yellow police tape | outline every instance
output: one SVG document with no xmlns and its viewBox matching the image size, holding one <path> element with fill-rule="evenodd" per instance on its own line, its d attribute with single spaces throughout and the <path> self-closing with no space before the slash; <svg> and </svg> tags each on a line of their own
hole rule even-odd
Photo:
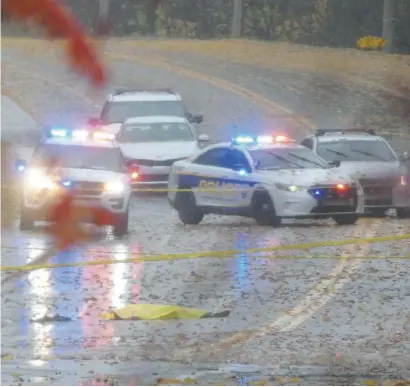
<svg viewBox="0 0 410 387">
<path fill-rule="evenodd" d="M 331 241 L 315 242 L 300 244 L 274 246 L 262 248 L 255 248 L 244 250 L 235 250 L 235 249 L 219 251 L 210 251 L 176 254 L 163 254 L 122 259 L 110 259 L 79 262 L 67 263 L 30 265 L 18 266 L 1 266 L 1 272 L 20 271 L 30 271 L 42 269 L 48 269 L 64 267 L 79 267 L 125 263 L 150 262 L 155 261 L 182 260 L 202 258 L 227 258 L 241 254 L 250 254 L 280 251 L 303 250 L 315 248 L 334 246 L 341 246 L 357 244 L 372 243 L 378 243 L 405 240 L 410 239 L 410 234 L 405 234 L 401 235 L 394 235 L 356 239 L 348 239 Z M 303 258 L 296 256 L 268 257 L 268 259 L 283 259 L 290 258 L 294 259 Z M 265 258 L 262 256 L 258 256 L 250 258 Z M 406 257 L 387 257 L 390 258 L 408 258 Z M 308 258 L 316 258 L 314 255 Z M 346 259 L 346 257 L 340 257 L 340 259 Z M 338 257 L 331 257 L 337 260 Z"/>
</svg>

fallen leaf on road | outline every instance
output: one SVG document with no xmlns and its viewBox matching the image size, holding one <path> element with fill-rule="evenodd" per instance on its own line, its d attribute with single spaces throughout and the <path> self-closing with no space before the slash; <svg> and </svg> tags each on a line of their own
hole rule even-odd
<svg viewBox="0 0 410 387">
<path fill-rule="evenodd" d="M 298 383 L 300 382 L 300 378 L 296 377 L 293 377 L 288 379 L 288 383 Z"/>
<path fill-rule="evenodd" d="M 14 358 L 13 354 L 3 354 L 5 355 L 1 355 L 1 360 L 4 361 L 10 361 L 14 359 Z"/>
<path fill-rule="evenodd" d="M 178 379 L 164 378 L 161 378 L 157 379 L 157 385 L 170 385 L 168 384 L 175 385 L 182 385 L 182 381 Z"/>
<path fill-rule="evenodd" d="M 269 385 L 269 381 L 267 380 L 261 380 L 259 381 L 253 381 L 249 382 L 249 385 L 254 386 L 265 386 Z"/>
<path fill-rule="evenodd" d="M 197 384 L 197 383 L 196 379 L 195 379 L 188 377 L 184 379 L 184 383 L 191 384 Z"/>
</svg>

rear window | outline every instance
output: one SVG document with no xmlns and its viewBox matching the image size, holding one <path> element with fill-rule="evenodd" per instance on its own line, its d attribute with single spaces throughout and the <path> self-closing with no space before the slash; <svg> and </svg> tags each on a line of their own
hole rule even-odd
<svg viewBox="0 0 410 387">
<path fill-rule="evenodd" d="M 120 102 L 107 102 L 104 107 L 101 114 L 101 119 L 108 124 L 124 122 L 127 118 L 146 116 L 168 116 L 185 117 L 185 111 L 181 101 L 122 101 Z"/>
</svg>

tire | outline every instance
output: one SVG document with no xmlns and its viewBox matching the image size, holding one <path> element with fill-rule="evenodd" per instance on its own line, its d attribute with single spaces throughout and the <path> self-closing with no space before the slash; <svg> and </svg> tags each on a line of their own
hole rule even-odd
<svg viewBox="0 0 410 387">
<path fill-rule="evenodd" d="M 352 225 L 356 224 L 356 223 L 359 218 L 359 216 L 355 214 L 350 214 L 346 215 L 337 215 L 333 217 L 334 221 L 338 224 L 336 225 Z"/>
<path fill-rule="evenodd" d="M 30 230 L 34 228 L 34 223 L 35 221 L 33 216 L 30 210 L 28 209 L 22 204 L 21 206 L 19 227 L 21 231 L 26 231 Z"/>
<path fill-rule="evenodd" d="M 410 217 L 410 208 L 396 208 L 396 213 L 398 218 L 401 219 L 409 219 Z"/>
<path fill-rule="evenodd" d="M 204 215 L 198 208 L 196 204 L 196 199 L 194 193 L 191 191 L 187 192 L 179 192 L 176 199 L 177 206 L 177 210 L 179 218 L 184 225 L 198 225 L 203 219 Z"/>
<path fill-rule="evenodd" d="M 253 216 L 259 226 L 268 226 L 279 227 L 281 223 L 281 217 L 276 216 L 276 212 L 274 206 L 270 197 L 267 192 L 260 192 L 255 194 L 254 198 L 253 211 Z"/>
<path fill-rule="evenodd" d="M 127 234 L 128 232 L 129 215 L 128 210 L 127 212 L 123 214 L 117 215 L 116 223 L 113 226 L 113 232 L 116 237 L 121 237 Z"/>
</svg>

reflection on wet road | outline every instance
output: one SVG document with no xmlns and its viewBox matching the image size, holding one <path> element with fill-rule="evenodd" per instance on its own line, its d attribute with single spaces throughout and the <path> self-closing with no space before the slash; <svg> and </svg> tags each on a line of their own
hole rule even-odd
<svg viewBox="0 0 410 387">
<path fill-rule="evenodd" d="M 334 260 L 312 259 L 273 260 L 252 257 L 244 252 L 230 259 L 198 259 L 178 261 L 149 262 L 36 270 L 7 283 L 3 290 L 2 305 L 3 351 L 12 352 L 15 357 L 31 361 L 99 351 L 105 353 L 132 338 L 134 355 L 147 355 L 149 346 L 157 347 L 162 340 L 165 346 L 167 339 L 182 332 L 186 338 L 183 344 L 190 344 L 209 334 L 213 341 L 230 332 L 259 328 L 289 310 L 323 277 L 329 274 L 335 264 Z M 70 252 L 61 252 L 51 259 L 51 263 L 65 263 L 101 259 L 119 259 L 161 253 L 166 249 L 173 252 L 225 249 L 233 248 L 243 250 L 251 248 L 305 242 L 309 233 L 311 240 L 323 240 L 335 227 L 328 220 L 312 224 L 291 222 L 286 226 L 276 229 L 256 227 L 251 219 L 210 217 L 197 227 L 187 227 L 181 225 L 163 197 L 138 197 L 133 200 L 131 211 L 132 217 L 143 221 L 133 220 L 131 234 L 122 240 L 115 240 L 107 233 L 100 240 Z M 133 303 L 169 303 L 215 311 L 229 309 L 232 317 L 216 321 L 139 322 L 138 326 L 134 323 L 101 320 L 101 313 Z M 33 233 L 18 233 L 17 239 L 10 239 L 4 232 L 2 252 L 3 264 L 23 264 L 34 260 L 49 247 L 40 226 Z M 379 222 L 379 220 L 362 220 L 357 227 L 337 227 L 339 239 L 351 237 L 367 223 Z M 319 255 L 340 255 L 340 248 L 329 247 L 317 249 Z M 402 223 L 392 218 L 385 221 L 400 230 Z M 398 254 L 404 254 L 399 242 L 395 243 Z M 162 345 L 162 357 L 167 355 L 167 347 Z M 223 237 L 218 236 L 224 228 Z"/>
</svg>

